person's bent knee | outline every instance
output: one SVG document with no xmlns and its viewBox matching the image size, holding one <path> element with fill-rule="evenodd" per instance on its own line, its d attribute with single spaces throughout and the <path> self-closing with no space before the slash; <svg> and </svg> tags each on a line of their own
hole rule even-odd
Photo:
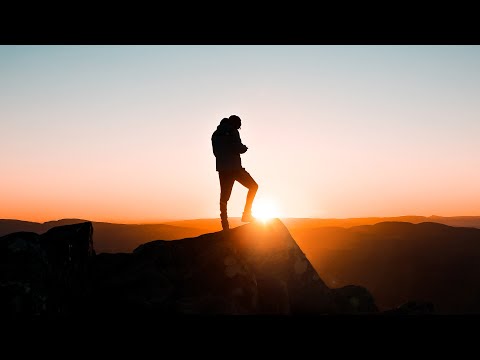
<svg viewBox="0 0 480 360">
<path fill-rule="evenodd" d="M 253 191 L 257 191 L 259 186 L 258 185 L 256 182 L 249 188 Z"/>
</svg>

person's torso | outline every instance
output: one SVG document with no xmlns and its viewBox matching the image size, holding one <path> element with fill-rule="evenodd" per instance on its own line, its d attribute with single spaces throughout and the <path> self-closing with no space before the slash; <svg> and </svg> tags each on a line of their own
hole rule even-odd
<svg viewBox="0 0 480 360">
<path fill-rule="evenodd" d="M 240 169 L 242 168 L 241 159 L 240 155 L 236 149 L 237 145 L 241 142 L 238 130 L 227 126 L 221 127 L 219 126 L 212 136 L 212 144 L 213 152 L 216 158 L 216 171 L 224 171 Z"/>
</svg>

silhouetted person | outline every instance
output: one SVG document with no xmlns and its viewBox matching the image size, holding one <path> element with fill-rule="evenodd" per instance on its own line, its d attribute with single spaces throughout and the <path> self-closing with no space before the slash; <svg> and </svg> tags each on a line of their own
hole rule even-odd
<svg viewBox="0 0 480 360">
<path fill-rule="evenodd" d="M 248 172 L 242 167 L 240 154 L 245 153 L 248 149 L 241 141 L 238 129 L 241 129 L 241 119 L 236 115 L 232 115 L 228 118 L 223 118 L 218 126 L 216 131 L 212 134 L 212 144 L 213 152 L 216 158 L 216 169 L 219 173 L 220 187 L 221 191 L 220 196 L 220 215 L 222 227 L 225 231 L 229 229 L 227 210 L 227 203 L 230 198 L 234 182 L 237 181 L 249 189 L 244 210 L 242 217 L 242 222 L 250 222 L 256 219 L 251 214 L 252 204 L 258 188 L 258 185 Z"/>
</svg>

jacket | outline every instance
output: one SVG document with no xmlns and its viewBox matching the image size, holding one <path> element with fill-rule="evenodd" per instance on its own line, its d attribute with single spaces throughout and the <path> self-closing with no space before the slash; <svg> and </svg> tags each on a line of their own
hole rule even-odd
<svg viewBox="0 0 480 360">
<path fill-rule="evenodd" d="M 246 152 L 248 148 L 242 144 L 238 130 L 227 123 L 220 123 L 211 138 L 213 152 L 216 158 L 216 171 L 229 171 L 242 169 L 240 154 L 242 154 Z"/>
</svg>

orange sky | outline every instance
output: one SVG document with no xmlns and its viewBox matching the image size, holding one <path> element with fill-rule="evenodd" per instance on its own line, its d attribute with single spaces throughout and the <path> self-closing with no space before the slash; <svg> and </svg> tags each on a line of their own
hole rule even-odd
<svg viewBox="0 0 480 360">
<path fill-rule="evenodd" d="M 242 157 L 243 165 L 260 185 L 255 205 L 271 204 L 277 217 L 313 217 L 334 218 L 413 215 L 480 215 L 480 167 L 478 163 L 480 123 L 480 47 L 469 46 L 1 46 L 0 51 L 0 206 L 0 218 L 45 221 L 64 218 L 74 218 L 118 222 L 151 222 L 175 219 L 218 217 L 219 185 L 209 138 L 221 119 L 232 114 L 238 114 L 243 120 L 240 136 L 249 149 Z M 236 183 L 229 204 L 229 216 L 241 216 L 247 190 Z"/>
</svg>

